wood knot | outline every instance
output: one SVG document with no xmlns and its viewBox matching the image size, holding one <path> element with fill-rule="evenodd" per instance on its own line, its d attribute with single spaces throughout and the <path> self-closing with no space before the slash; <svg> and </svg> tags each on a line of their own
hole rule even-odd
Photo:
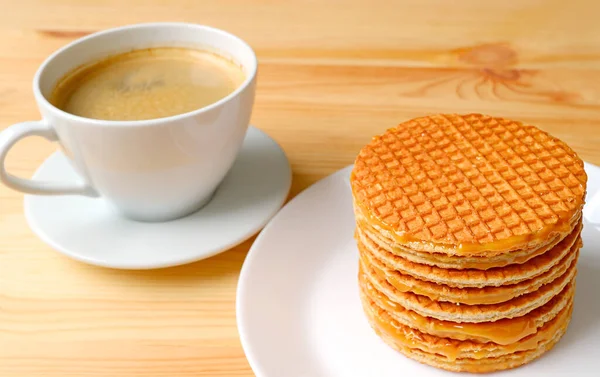
<svg viewBox="0 0 600 377">
<path fill-rule="evenodd" d="M 468 64 L 484 67 L 503 67 L 515 64 L 517 61 L 517 53 L 506 44 L 502 43 L 503 44 L 486 44 L 472 47 L 458 51 L 460 60 Z"/>
<path fill-rule="evenodd" d="M 492 79 L 504 81 L 517 81 L 521 78 L 522 74 L 520 70 L 516 69 L 501 69 L 483 68 L 482 71 L 483 75 Z"/>
</svg>

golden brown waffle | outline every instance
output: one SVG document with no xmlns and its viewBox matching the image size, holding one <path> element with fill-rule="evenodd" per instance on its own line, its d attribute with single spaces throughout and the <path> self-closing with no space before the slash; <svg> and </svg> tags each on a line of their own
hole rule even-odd
<svg viewBox="0 0 600 377">
<path fill-rule="evenodd" d="M 460 115 L 448 114 L 418 118 L 401 124 L 376 137 L 359 152 L 350 179 L 356 223 L 355 237 L 359 251 L 359 282 L 362 305 L 374 331 L 388 344 L 405 355 L 422 363 L 453 371 L 486 372 L 512 368 L 533 360 L 554 346 L 565 332 L 571 317 L 579 252 L 581 246 L 582 214 L 587 180 L 582 161 L 565 143 L 532 126 L 514 121 L 477 114 Z"/>
<path fill-rule="evenodd" d="M 523 351 L 496 358 L 480 359 L 463 358 L 454 360 L 450 360 L 436 354 L 429 354 L 416 349 L 400 351 L 413 360 L 435 367 L 455 372 L 486 373 L 511 369 L 515 368 L 533 361 L 552 349 L 565 333 L 570 320 L 570 316 L 562 327 L 551 340 L 540 343 L 536 349 L 527 351 Z M 392 344 L 388 343 L 394 348 L 398 349 Z"/>
<path fill-rule="evenodd" d="M 364 311 L 371 326 L 374 330 L 387 344 L 408 357 L 425 364 L 452 371 L 459 372 L 483 373 L 513 368 L 524 364 L 540 356 L 545 352 L 552 348 L 565 333 L 571 317 L 573 296 L 569 296 L 568 303 L 554 318 L 528 337 L 510 345 L 500 345 L 492 343 L 482 343 L 468 340 L 462 341 L 428 335 L 403 325 L 396 321 L 384 310 L 378 307 L 367 297 L 361 294 L 361 299 Z"/>
<path fill-rule="evenodd" d="M 544 285 L 550 283 L 565 273 L 576 259 L 578 251 L 581 245 L 581 240 L 579 239 L 571 246 L 566 249 L 567 253 L 545 272 L 538 274 L 535 278 L 513 283 L 511 275 L 505 274 L 505 285 L 497 286 L 472 287 L 462 288 L 452 287 L 442 284 L 419 279 L 390 268 L 381 260 L 374 255 L 360 243 L 358 245 L 362 261 L 381 279 L 385 280 L 396 289 L 403 292 L 410 292 L 427 297 L 435 301 L 441 301 L 471 305 L 494 304 L 501 303 L 522 295 L 534 292 Z M 559 254 L 565 254 L 561 249 Z M 458 270 L 461 274 L 464 270 Z"/>
<path fill-rule="evenodd" d="M 418 251 L 438 252 L 453 255 L 496 255 L 519 249 L 525 249 L 543 246 L 557 235 L 570 233 L 572 220 L 579 215 L 584 201 L 587 180 L 582 161 L 565 143 L 532 126 L 520 122 L 478 114 L 460 115 L 451 114 L 428 116 L 407 121 L 375 138 L 360 151 L 351 174 L 351 186 L 355 203 L 363 214 L 369 214 L 369 224 L 381 232 L 393 237 L 397 243 Z"/>
<path fill-rule="evenodd" d="M 360 269 L 369 282 L 379 291 L 386 295 L 392 301 L 407 309 L 415 312 L 422 316 L 453 322 L 466 322 L 471 323 L 496 321 L 506 318 L 520 317 L 544 305 L 560 292 L 573 280 L 576 274 L 576 263 L 572 263 L 563 275 L 551 282 L 542 286 L 538 290 L 497 304 L 479 305 L 458 305 L 454 303 L 433 300 L 428 297 L 409 292 L 401 292 L 378 275 L 371 267 L 360 261 Z"/>
<path fill-rule="evenodd" d="M 569 284 L 549 302 L 533 311 L 521 317 L 503 319 L 493 322 L 471 323 L 459 323 L 448 321 L 442 321 L 428 317 L 424 317 L 395 303 L 384 294 L 378 290 L 363 277 L 360 281 L 360 292 L 371 300 L 373 305 L 386 312 L 392 319 L 400 324 L 430 335 L 457 340 L 470 340 L 482 343 L 492 342 L 499 345 L 509 345 L 526 338 L 535 333 L 558 315 L 568 304 L 574 292 L 574 284 Z"/>
<path fill-rule="evenodd" d="M 549 332 L 556 332 L 556 324 L 564 321 L 571 308 L 574 296 L 571 289 L 561 301 L 565 304 L 559 310 L 553 313 L 554 316 L 527 336 L 507 344 L 499 344 L 492 342 L 483 342 L 468 339 L 460 340 L 427 334 L 419 330 L 405 325 L 398 321 L 384 309 L 379 306 L 363 292 L 361 297 L 365 310 L 369 310 L 376 316 L 379 327 L 384 328 L 388 334 L 394 333 L 395 337 L 405 345 L 414 346 L 410 348 L 419 348 L 424 351 L 441 354 L 451 359 L 466 357 L 477 358 L 496 357 L 515 352 L 535 348 L 542 339 L 550 336 Z M 495 331 L 502 331 L 497 327 Z"/>
<path fill-rule="evenodd" d="M 358 227 L 356 234 L 359 249 L 365 249 L 384 263 L 386 267 L 411 276 L 417 279 L 459 288 L 469 287 L 480 288 L 488 286 L 501 286 L 509 284 L 516 284 L 526 280 L 532 279 L 546 272 L 562 260 L 576 242 L 581 242 L 579 236 L 582 226 L 581 221 L 572 232 L 558 244 L 546 252 L 522 264 L 511 264 L 504 267 L 498 267 L 485 270 L 471 269 L 449 269 L 415 263 L 390 252 L 386 245 L 382 246 L 380 242 L 373 239 Z"/>
<path fill-rule="evenodd" d="M 550 239 L 543 245 L 539 245 L 526 249 L 521 249 L 498 255 L 475 255 L 465 256 L 449 255 L 442 253 L 414 250 L 400 244 L 394 244 L 371 226 L 365 222 L 361 216 L 357 214 L 357 227 L 366 235 L 384 249 L 409 261 L 416 263 L 447 269 L 471 269 L 486 270 L 516 264 L 523 264 L 553 248 L 557 244 L 569 234 L 558 234 Z M 581 222 L 581 213 L 574 220 L 570 228 L 574 230 Z"/>
</svg>

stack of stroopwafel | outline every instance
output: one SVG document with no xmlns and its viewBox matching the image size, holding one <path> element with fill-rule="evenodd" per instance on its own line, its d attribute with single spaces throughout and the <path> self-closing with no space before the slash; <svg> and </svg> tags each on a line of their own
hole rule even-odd
<svg viewBox="0 0 600 377">
<path fill-rule="evenodd" d="M 532 126 L 509 120 L 476 114 L 462 115 L 438 115 L 410 120 L 376 137 L 360 151 L 351 175 L 351 182 L 357 226 L 355 235 L 360 253 L 358 277 L 363 308 L 373 329 L 388 344 L 405 355 L 420 362 L 452 371 L 487 372 L 512 368 L 530 362 L 554 346 L 566 331 L 573 307 L 577 258 L 581 244 L 582 212 L 587 180 L 582 161 L 565 143 Z"/>
</svg>

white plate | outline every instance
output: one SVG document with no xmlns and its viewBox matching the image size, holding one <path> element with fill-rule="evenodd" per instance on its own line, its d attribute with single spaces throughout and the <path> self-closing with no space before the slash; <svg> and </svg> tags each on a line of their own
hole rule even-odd
<svg viewBox="0 0 600 377">
<path fill-rule="evenodd" d="M 206 258 L 228 249 L 246 240 L 260 230 L 285 202 L 291 185 L 291 170 L 285 154 L 278 144 L 262 131 L 250 126 L 239 155 L 230 171 L 208 204 L 194 214 L 173 221 L 158 223 L 148 223 L 132 221 L 118 215 L 103 200 L 77 196 L 41 196 L 25 195 L 25 214 L 31 229 L 44 241 L 58 251 L 70 257 L 87 263 L 106 267 L 126 269 L 146 269 L 173 266 L 191 262 Z M 65 181 L 76 179 L 76 175 L 66 159 L 60 152 L 56 152 L 44 162 L 35 174 L 33 179 Z"/>
<path fill-rule="evenodd" d="M 358 253 L 353 237 L 354 225 L 349 178 L 350 166 L 311 186 L 287 204 L 266 226 L 254 243 L 245 261 L 239 281 L 237 296 L 237 321 L 242 344 L 251 367 L 258 377 L 437 377 L 458 375 L 417 363 L 392 350 L 375 335 L 363 314 L 358 295 L 357 276 L 357 263 Z M 536 376 L 600 376 L 600 299 L 600 168 L 585 164 L 589 177 L 587 204 L 585 210 L 584 247 L 579 258 L 576 297 L 573 318 L 567 333 L 554 349 L 531 364 L 512 370 L 493 374 L 499 376 L 529 377 Z"/>
</svg>

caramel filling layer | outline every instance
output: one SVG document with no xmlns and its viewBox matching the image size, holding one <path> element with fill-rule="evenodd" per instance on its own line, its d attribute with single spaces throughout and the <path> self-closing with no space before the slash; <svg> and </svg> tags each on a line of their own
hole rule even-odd
<svg viewBox="0 0 600 377">
<path fill-rule="evenodd" d="M 547 251 L 547 248 L 544 247 L 534 250 L 530 253 L 522 253 L 518 255 L 508 256 L 500 261 L 494 262 L 490 260 L 485 260 L 480 262 L 466 261 L 460 261 L 460 268 L 465 269 L 471 269 L 486 270 L 492 268 L 504 267 L 510 264 L 521 264 L 541 255 Z M 402 255 L 408 252 L 397 246 L 392 246 L 392 253 L 396 255 Z M 369 229 L 369 225 L 359 221 L 361 227 Z M 374 227 L 369 230 L 373 233 Z M 433 247 L 432 243 L 429 247 Z M 435 258 L 433 258 L 434 262 Z"/>
<path fill-rule="evenodd" d="M 451 297 L 443 292 L 443 286 L 439 284 L 439 295 L 429 289 L 422 288 L 417 285 L 407 285 L 398 274 L 390 273 L 386 272 L 381 265 L 381 262 L 367 252 L 363 251 L 360 252 L 360 257 L 364 264 L 369 266 L 379 279 L 385 280 L 391 285 L 399 291 L 404 293 L 409 292 L 419 295 L 428 297 L 434 301 L 458 301 L 462 304 L 471 305 L 482 305 L 495 304 L 508 301 L 521 294 L 525 294 L 530 293 L 544 284 L 550 283 L 549 279 L 553 279 L 563 274 L 571 265 L 576 256 L 575 250 L 579 248 L 578 244 L 571 248 L 570 255 L 565 256 L 557 265 L 548 271 L 541 275 L 536 277 L 531 286 L 523 288 L 523 283 L 520 284 L 521 291 L 515 289 L 496 287 L 483 291 L 486 288 L 466 288 L 472 290 L 482 290 L 481 294 L 462 295 L 459 300 L 455 297 Z"/>
<path fill-rule="evenodd" d="M 456 251 L 456 256 L 465 256 L 486 253 L 489 255 L 502 254 L 509 250 L 513 250 L 525 248 L 529 244 L 534 241 L 544 241 L 550 239 L 552 234 L 567 234 L 572 228 L 573 221 L 579 216 L 580 211 L 574 211 L 571 217 L 560 219 L 557 223 L 543 227 L 537 231 L 524 235 L 514 235 L 504 239 L 486 243 L 461 243 L 457 245 L 446 245 Z M 416 243 L 422 245 L 425 249 L 430 250 L 434 249 L 437 244 L 417 238 L 406 233 L 400 233 L 395 229 L 371 214 L 366 210 L 362 204 L 355 200 L 354 203 L 355 211 L 359 211 L 369 225 L 378 230 L 385 230 L 388 235 L 393 238 L 394 242 L 400 244 L 405 244 Z"/>
<path fill-rule="evenodd" d="M 406 327 L 400 324 L 384 312 L 378 313 L 372 308 L 367 308 L 375 325 L 401 347 L 415 348 L 430 353 L 440 354 L 452 361 L 464 357 L 460 348 L 460 342 L 442 338 L 433 344 L 430 344 L 406 329 Z M 539 331 L 531 333 L 526 339 L 506 344 L 501 346 L 502 354 L 507 354 L 535 349 L 539 345 L 547 342 L 554 338 L 555 334 L 568 324 L 572 309 L 572 303 L 567 306 L 554 319 L 544 325 Z M 481 350 L 476 351 L 468 357 L 476 359 L 482 359 L 490 357 L 491 353 L 489 349 L 482 347 Z M 497 332 L 504 332 L 499 325 L 494 325 Z M 496 351 L 493 357 L 499 356 Z"/>
<path fill-rule="evenodd" d="M 449 275 L 452 280 L 458 279 L 463 280 L 465 276 L 476 279 L 488 279 L 487 273 L 481 270 L 465 269 L 458 270 L 425 265 L 410 261 L 404 257 L 394 254 L 382 247 L 362 230 L 363 229 L 357 228 L 355 235 L 358 247 L 361 253 L 364 249 L 368 255 L 374 257 L 388 268 L 392 270 L 396 270 L 400 273 L 409 275 L 417 279 L 431 281 L 432 283 L 447 284 L 452 287 L 456 287 L 455 283 L 442 281 L 437 275 L 442 271 L 445 276 Z M 533 267 L 541 271 L 531 276 L 512 280 L 514 284 L 540 276 L 551 270 L 553 266 L 558 265 L 562 259 L 573 250 L 574 245 L 581 249 L 582 243 L 580 236 L 582 225 L 580 220 L 571 234 L 555 245 L 549 245 L 546 252 L 531 262 Z M 509 275 L 510 276 L 522 274 L 523 265 L 512 265 L 514 266 L 501 267 L 503 276 Z M 423 268 L 420 267 L 424 267 L 430 271 L 424 277 L 422 273 L 415 273 L 415 270 Z M 463 281 L 458 287 L 480 287 L 473 285 L 465 285 Z M 496 273 L 501 269 L 496 269 L 491 273 Z M 497 284 L 488 284 L 491 285 L 497 286 Z"/>
<path fill-rule="evenodd" d="M 462 323 L 439 320 L 422 316 L 414 311 L 409 310 L 394 302 L 367 282 L 362 282 L 365 289 L 365 295 L 368 297 L 380 307 L 388 312 L 408 317 L 412 327 L 416 328 L 425 333 L 439 337 L 460 340 L 475 340 L 483 343 L 492 342 L 501 345 L 509 345 L 536 333 L 537 329 L 536 318 L 530 315 L 507 319 L 503 319 L 493 322 L 469 323 Z"/>
</svg>

